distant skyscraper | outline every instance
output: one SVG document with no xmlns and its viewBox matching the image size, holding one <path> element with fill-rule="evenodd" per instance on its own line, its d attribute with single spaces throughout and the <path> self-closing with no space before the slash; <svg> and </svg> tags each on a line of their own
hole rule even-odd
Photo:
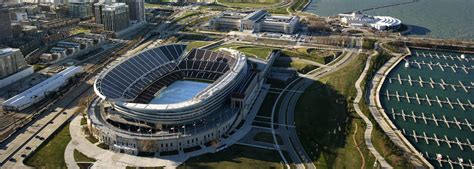
<svg viewBox="0 0 474 169">
<path fill-rule="evenodd" d="M 94 11 L 95 23 L 100 24 L 102 24 L 103 21 L 102 20 L 103 15 L 102 14 L 102 10 L 104 6 L 104 3 L 100 2 L 99 3 L 95 3 L 94 6 Z"/>
<path fill-rule="evenodd" d="M 117 0 L 117 2 L 120 2 L 125 3 L 129 6 L 130 20 L 141 21 L 145 21 L 145 15 L 144 0 Z"/>
<path fill-rule="evenodd" d="M 69 2 L 68 8 L 69 10 L 69 15 L 73 17 L 80 18 L 87 18 L 92 16 L 92 3 L 89 1 L 79 0 L 77 1 Z"/>
<path fill-rule="evenodd" d="M 8 8 L 1 8 L 0 6 L 0 40 L 8 38 L 12 38 L 12 33 L 10 17 L 10 9 Z"/>
<path fill-rule="evenodd" d="M 110 3 L 108 4 L 104 4 L 102 8 L 101 15 L 101 21 L 104 26 L 104 29 L 108 31 L 114 31 L 114 32 L 123 30 L 129 26 L 130 17 L 129 14 L 129 10 L 128 6 L 124 3 Z"/>
</svg>

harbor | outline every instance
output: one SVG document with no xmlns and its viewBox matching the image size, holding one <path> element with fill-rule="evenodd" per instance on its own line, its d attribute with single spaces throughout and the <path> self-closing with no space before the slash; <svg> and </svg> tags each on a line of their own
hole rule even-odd
<svg viewBox="0 0 474 169">
<path fill-rule="evenodd" d="M 380 100 L 387 116 L 413 146 L 436 168 L 459 168 L 472 167 L 474 160 L 474 131 L 472 122 L 474 121 L 474 97 L 471 92 L 474 90 L 473 75 L 471 74 L 474 68 L 473 59 L 474 55 L 454 52 L 444 52 L 432 50 L 411 49 L 412 55 L 404 58 L 387 76 L 380 93 Z"/>
</svg>

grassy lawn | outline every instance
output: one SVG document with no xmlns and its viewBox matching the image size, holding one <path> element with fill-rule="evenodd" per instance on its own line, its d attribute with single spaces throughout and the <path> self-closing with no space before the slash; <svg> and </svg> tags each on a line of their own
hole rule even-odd
<svg viewBox="0 0 474 169">
<path fill-rule="evenodd" d="M 97 161 L 93 158 L 91 158 L 87 156 L 75 149 L 74 152 L 74 158 L 76 162 L 94 162 Z"/>
<path fill-rule="evenodd" d="M 376 40 L 374 39 L 368 39 L 364 38 L 363 41 L 362 48 L 364 49 L 371 50 L 369 49 L 374 49 Z"/>
<path fill-rule="evenodd" d="M 276 4 L 280 2 L 280 0 L 219 0 L 219 2 L 232 7 L 243 8 L 254 8 L 270 6 Z"/>
<path fill-rule="evenodd" d="M 294 49 L 288 49 L 282 50 L 282 54 L 286 55 L 284 56 L 292 57 L 309 60 L 323 64 L 326 64 L 332 61 L 339 52 L 330 51 L 311 48 L 298 48 Z"/>
<path fill-rule="evenodd" d="M 97 144 L 98 147 L 104 149 L 108 150 L 109 148 L 109 146 L 104 143 L 101 143 Z"/>
<path fill-rule="evenodd" d="M 296 111 L 295 119 L 297 132 L 302 143 L 306 151 L 312 158 L 317 168 L 359 168 L 362 164 L 361 156 L 356 146 L 360 148 L 365 158 L 365 167 L 372 165 L 374 158 L 369 156 L 369 152 L 365 146 L 363 137 L 364 125 L 363 121 L 354 113 L 352 106 L 352 100 L 355 96 L 356 91 L 354 85 L 363 69 L 367 55 L 360 55 L 345 67 L 321 79 L 321 81 L 316 81 L 309 87 L 298 101 Z M 355 133 L 355 128 L 357 124 L 357 133 Z M 354 143 L 354 137 L 357 143 Z"/>
<path fill-rule="evenodd" d="M 251 46 L 235 44 L 228 44 L 220 47 L 218 48 L 228 48 L 237 50 L 247 55 L 247 57 L 252 57 L 265 60 L 267 59 L 267 57 L 274 48 L 270 47 L 262 46 Z"/>
<path fill-rule="evenodd" d="M 278 96 L 278 94 L 271 93 L 267 93 L 267 94 L 264 99 L 259 111 L 257 114 L 257 115 L 262 116 L 271 117 L 272 109 L 274 102 L 275 104 L 276 99 Z"/>
<path fill-rule="evenodd" d="M 23 161 L 26 165 L 37 168 L 66 168 L 66 164 L 64 160 L 64 153 L 65 149 L 71 138 L 69 131 L 69 124 L 60 129 L 58 133 L 52 136 L 51 135 L 52 139 L 43 144 L 38 148 L 36 152 Z"/>
<path fill-rule="evenodd" d="M 305 63 L 304 61 L 298 60 L 290 61 L 276 60 L 273 65 L 275 67 L 289 67 L 297 69 L 298 72 L 305 74 L 314 69 L 318 68 L 318 66 L 313 65 Z"/>
<path fill-rule="evenodd" d="M 144 3 L 144 7 L 147 8 L 159 8 L 163 6 L 160 4 L 148 3 Z"/>
<path fill-rule="evenodd" d="M 256 134 L 253 139 L 256 141 L 258 141 L 268 143 L 274 144 L 274 141 L 272 133 L 264 132 L 260 132 Z M 283 142 L 280 136 L 280 135 L 277 134 L 276 137 L 279 144 L 281 145 Z"/>
<path fill-rule="evenodd" d="M 183 164 L 178 167 L 178 169 L 193 168 L 205 168 L 228 169 L 234 169 L 238 168 L 247 169 L 278 169 L 283 168 L 280 157 L 277 151 L 262 149 L 239 145 L 234 145 L 217 153 L 207 154 L 195 157 L 188 160 Z"/>
<path fill-rule="evenodd" d="M 198 48 L 212 43 L 215 41 L 192 41 L 188 43 L 187 46 L 187 50 L 190 50 L 194 48 Z"/>
<path fill-rule="evenodd" d="M 74 35 L 82 33 L 90 33 L 91 31 L 92 30 L 80 27 L 76 27 L 72 29 L 68 32 L 72 35 Z"/>
<path fill-rule="evenodd" d="M 274 8 L 266 10 L 270 13 L 275 14 L 283 14 L 287 15 L 288 13 L 287 8 L 285 7 L 277 7 L 279 8 Z"/>
</svg>

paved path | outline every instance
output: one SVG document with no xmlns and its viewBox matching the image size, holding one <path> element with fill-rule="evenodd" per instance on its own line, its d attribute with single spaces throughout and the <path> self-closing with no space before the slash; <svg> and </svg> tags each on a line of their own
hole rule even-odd
<svg viewBox="0 0 474 169">
<path fill-rule="evenodd" d="M 383 156 L 381 156 L 379 152 L 373 146 L 371 137 L 372 135 L 373 125 L 367 116 L 364 115 L 359 106 L 359 104 L 363 96 L 363 91 L 361 87 L 361 83 L 365 80 L 367 73 L 368 69 L 369 70 L 372 57 L 378 55 L 378 52 L 375 52 L 367 58 L 366 64 L 364 69 L 362 73 L 356 82 L 355 85 L 356 91 L 357 89 L 357 94 L 353 104 L 353 106 L 359 116 L 363 119 L 366 124 L 366 128 L 364 133 L 364 137 L 365 143 L 370 152 L 373 154 L 382 168 L 392 168 L 390 164 L 387 163 Z"/>
<path fill-rule="evenodd" d="M 70 141 L 67 146 L 65 150 L 64 155 L 65 162 L 67 166 L 68 169 L 79 169 L 79 167 L 76 162 L 74 158 L 74 156 L 75 144 L 71 143 L 74 141 Z"/>
<path fill-rule="evenodd" d="M 369 91 L 366 103 L 368 103 L 369 109 L 372 116 L 376 121 L 385 133 L 390 139 L 403 153 L 415 167 L 421 167 L 428 166 L 429 168 L 433 168 L 433 166 L 421 156 L 418 152 L 408 141 L 386 115 L 380 103 L 379 97 L 379 93 L 382 86 L 385 78 L 388 74 L 404 57 L 395 56 L 393 57 L 379 69 L 372 79 L 368 86 Z"/>
</svg>

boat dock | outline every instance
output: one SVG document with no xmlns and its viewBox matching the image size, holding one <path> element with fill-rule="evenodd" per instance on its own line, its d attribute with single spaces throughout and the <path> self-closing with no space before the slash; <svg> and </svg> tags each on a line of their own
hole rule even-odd
<svg viewBox="0 0 474 169">
<path fill-rule="evenodd" d="M 474 108 L 470 100 L 464 101 L 463 102 L 458 98 L 456 98 L 456 102 L 452 102 L 447 96 L 444 100 L 439 98 L 438 96 L 435 96 L 436 99 L 430 99 L 426 94 L 425 97 L 427 98 L 419 97 L 418 93 L 415 93 L 415 96 L 410 96 L 406 91 L 404 95 L 400 95 L 398 91 L 395 91 L 395 94 L 392 94 L 390 91 L 386 90 L 385 94 L 381 94 L 381 95 L 385 95 L 387 98 L 387 100 L 390 100 L 390 97 L 395 97 L 398 102 L 402 101 L 401 100 L 401 99 L 405 99 L 408 103 L 411 103 L 411 100 L 415 100 L 420 106 L 422 103 L 422 101 L 427 103 L 427 104 L 431 106 L 431 102 L 439 103 L 437 104 L 441 107 L 444 107 L 444 105 L 448 105 L 451 109 L 455 109 L 455 105 L 461 108 L 462 110 L 466 110 L 467 107 L 472 108 L 470 109 Z"/>
<path fill-rule="evenodd" d="M 403 78 L 399 75 L 398 73 L 396 78 L 389 78 L 389 83 L 390 83 L 394 82 L 391 80 L 396 80 L 401 85 L 403 85 L 403 81 L 408 82 L 409 86 L 413 86 L 414 83 L 419 85 L 419 86 L 423 88 L 425 86 L 422 84 L 428 84 L 432 87 L 430 88 L 435 88 L 435 85 L 440 86 L 441 89 L 446 90 L 446 87 L 449 86 L 455 91 L 459 90 L 457 89 L 462 89 L 464 92 L 469 93 L 469 89 L 470 90 L 474 89 L 474 87 L 472 84 L 469 86 L 463 85 L 465 84 L 460 81 L 458 81 L 458 84 L 453 83 L 455 84 L 446 83 L 444 79 L 440 78 L 439 82 L 434 81 L 430 76 L 429 80 L 430 79 L 429 81 L 424 81 L 421 76 L 418 76 L 418 80 L 414 79 L 409 75 L 408 74 L 407 78 Z"/>
</svg>

